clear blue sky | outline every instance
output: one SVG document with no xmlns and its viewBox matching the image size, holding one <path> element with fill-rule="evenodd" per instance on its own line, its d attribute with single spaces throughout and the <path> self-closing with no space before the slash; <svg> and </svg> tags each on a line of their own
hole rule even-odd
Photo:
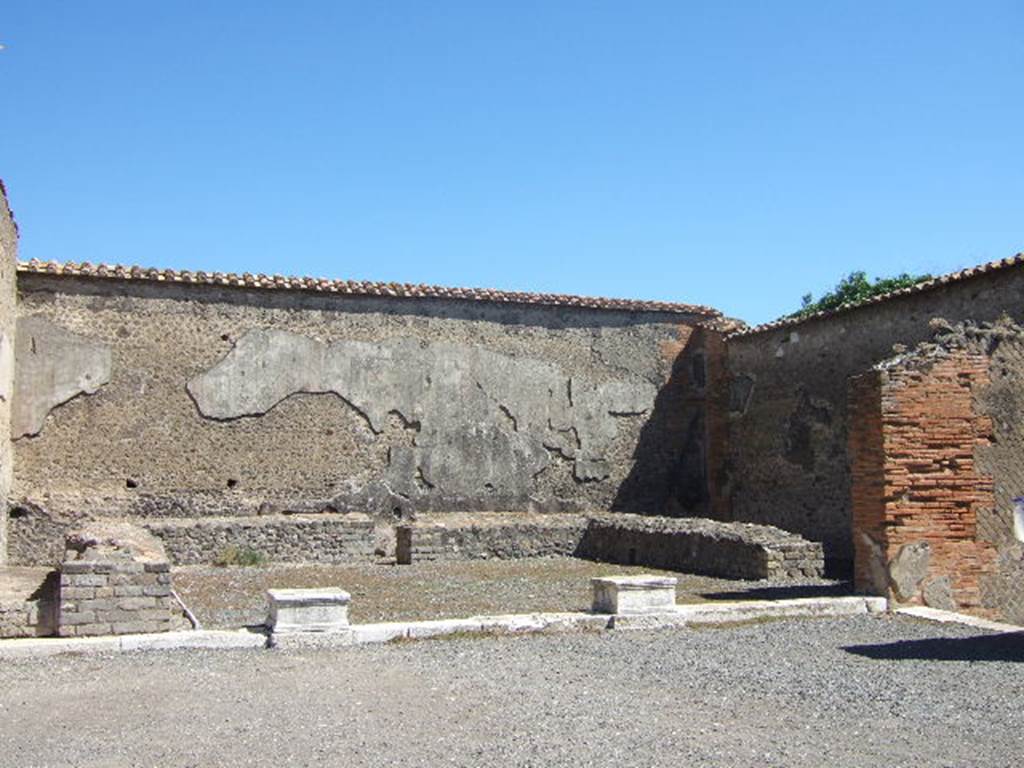
<svg viewBox="0 0 1024 768">
<path fill-rule="evenodd" d="M 755 323 L 798 307 L 802 293 L 827 289 L 849 270 L 942 272 L 1024 251 L 1024 2 L 1005 2 L 532 2 L 303 2 L 119 2 L 8 0 L 0 10 L 1 172 L 22 230 L 22 257 L 553 291 L 706 303 Z"/>
</svg>

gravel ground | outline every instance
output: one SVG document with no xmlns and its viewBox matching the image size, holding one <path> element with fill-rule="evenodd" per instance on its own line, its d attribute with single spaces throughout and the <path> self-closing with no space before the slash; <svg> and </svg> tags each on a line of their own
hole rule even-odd
<svg viewBox="0 0 1024 768">
<path fill-rule="evenodd" d="M 721 629 L 442 640 L 295 652 L 272 651 L 170 652 L 101 657 L 64 657 L 6 662 L 0 671 L 0 766 L 305 766 L 758 766 L 1011 766 L 1024 760 L 1024 635 L 994 636 L 964 627 L 935 625 L 903 618 L 865 616 L 850 619 L 773 622 Z"/>
<path fill-rule="evenodd" d="M 713 599 L 751 599 L 759 597 L 815 596 L 846 593 L 845 584 L 823 580 L 799 582 L 735 581 L 635 567 L 612 565 L 570 558 L 543 558 L 522 560 L 486 560 L 451 562 L 421 562 L 406 566 L 384 565 L 296 565 L 278 564 L 261 567 L 230 567 L 194 566 L 174 568 L 174 587 L 206 628 L 237 627 L 263 623 L 267 610 L 265 591 L 270 588 L 338 586 L 352 593 L 351 620 L 360 623 L 383 621 L 466 617 L 470 615 L 583 610 L 590 609 L 590 577 L 621 574 L 662 573 L 679 578 L 678 602 L 697 602 Z"/>
</svg>

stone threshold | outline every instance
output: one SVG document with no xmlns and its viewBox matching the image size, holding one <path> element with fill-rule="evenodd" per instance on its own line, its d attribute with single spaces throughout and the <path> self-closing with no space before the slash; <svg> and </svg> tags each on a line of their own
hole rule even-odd
<svg viewBox="0 0 1024 768">
<path fill-rule="evenodd" d="M 587 612 L 541 613 L 482 616 L 459 619 L 353 624 L 346 631 L 295 633 L 272 635 L 246 630 L 197 630 L 148 634 L 78 638 L 26 638 L 0 641 L 0 660 L 71 654 L 89 654 L 186 649 L 239 649 L 336 647 L 378 643 L 413 641 L 432 638 L 476 636 L 498 636 L 615 630 L 645 630 L 712 626 L 781 619 L 823 617 L 842 617 L 886 612 L 887 604 L 885 598 L 849 596 L 681 605 L 665 612 L 636 614 L 606 614 Z"/>
</svg>

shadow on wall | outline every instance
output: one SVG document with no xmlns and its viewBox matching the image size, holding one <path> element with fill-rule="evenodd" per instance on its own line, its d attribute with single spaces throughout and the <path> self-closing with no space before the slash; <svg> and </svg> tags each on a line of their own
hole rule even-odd
<svg viewBox="0 0 1024 768">
<path fill-rule="evenodd" d="M 649 418 L 641 429 L 633 457 L 634 463 L 629 474 L 620 486 L 612 503 L 613 511 L 676 517 L 708 516 L 709 506 L 706 461 L 705 393 L 707 386 L 707 376 L 700 332 L 695 330 L 686 340 L 681 350 L 674 359 L 669 379 L 659 391 Z"/>
<path fill-rule="evenodd" d="M 933 638 L 884 644 L 849 646 L 842 648 L 849 653 L 877 660 L 911 660 L 991 662 L 1024 662 L 1024 633 L 1005 633 L 990 635 L 981 635 L 965 638 Z"/>
</svg>

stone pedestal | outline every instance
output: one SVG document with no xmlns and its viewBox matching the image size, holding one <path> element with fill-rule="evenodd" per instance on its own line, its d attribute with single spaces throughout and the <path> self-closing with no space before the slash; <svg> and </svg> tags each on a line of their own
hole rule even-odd
<svg viewBox="0 0 1024 768">
<path fill-rule="evenodd" d="M 269 609 L 268 625 L 273 634 L 348 632 L 349 629 L 348 610 L 351 597 L 349 593 L 340 589 L 326 588 L 324 589 L 268 589 Z"/>
<path fill-rule="evenodd" d="M 678 579 L 671 577 L 647 575 L 634 576 L 600 577 L 591 579 L 593 594 L 592 611 L 599 613 L 622 614 L 641 614 L 670 612 L 675 609 L 675 591 Z"/>
</svg>

